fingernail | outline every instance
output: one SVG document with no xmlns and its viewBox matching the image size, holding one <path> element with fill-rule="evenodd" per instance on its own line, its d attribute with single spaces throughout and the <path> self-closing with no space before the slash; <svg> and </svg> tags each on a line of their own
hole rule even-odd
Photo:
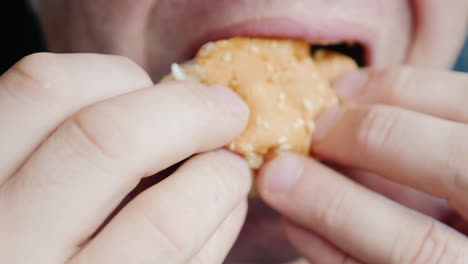
<svg viewBox="0 0 468 264">
<path fill-rule="evenodd" d="M 340 107 L 334 107 L 320 115 L 316 122 L 316 129 L 313 136 L 314 137 L 314 141 L 318 141 L 322 140 L 335 125 L 338 120 L 341 116 L 343 112 Z"/>
<path fill-rule="evenodd" d="M 336 81 L 334 86 L 336 91 L 339 96 L 343 98 L 347 98 L 352 97 L 358 94 L 364 86 L 368 79 L 368 74 L 364 71 L 356 71 L 344 75 Z"/>
<path fill-rule="evenodd" d="M 229 88 L 223 86 L 217 85 L 211 85 L 210 88 L 224 98 L 227 103 L 228 103 L 230 107 L 232 112 L 242 118 L 246 118 L 249 114 L 249 109 L 247 104 L 243 101 L 241 97 Z"/>
<path fill-rule="evenodd" d="M 268 193 L 286 192 L 292 188 L 297 182 L 303 174 L 304 165 L 300 158 L 292 154 L 285 154 L 280 156 L 269 163 L 265 168 L 263 172 L 264 176 L 264 185 Z"/>
</svg>

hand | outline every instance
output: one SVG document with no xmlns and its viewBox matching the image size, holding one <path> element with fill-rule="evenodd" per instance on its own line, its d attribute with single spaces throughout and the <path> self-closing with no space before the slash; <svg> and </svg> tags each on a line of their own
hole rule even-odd
<svg viewBox="0 0 468 264">
<path fill-rule="evenodd" d="M 225 145 L 241 133 L 248 119 L 248 109 L 236 95 L 226 88 L 205 86 L 196 83 L 178 82 L 154 85 L 146 73 L 133 63 L 120 57 L 84 54 L 67 55 L 37 54 L 23 59 L 0 78 L 0 212 L 0 263 L 74 263 L 221 263 L 236 238 L 246 213 L 246 199 L 250 186 L 250 171 L 243 160 L 225 151 L 210 151 Z M 109 217 L 123 199 L 141 180 L 199 152 L 206 152 L 188 160 L 171 176 L 137 196 L 119 211 L 113 218 Z"/>
<path fill-rule="evenodd" d="M 397 70 L 354 73 L 338 83 L 337 88 L 350 104 L 340 109 L 335 109 L 323 115 L 318 122 L 314 152 L 322 159 L 345 168 L 366 171 L 380 175 L 393 182 L 410 187 L 439 199 L 435 206 L 432 200 L 419 199 L 423 208 L 430 208 L 434 218 L 418 212 L 419 208 L 413 203 L 413 210 L 373 191 L 312 159 L 290 155 L 282 156 L 274 160 L 263 169 L 259 181 L 260 190 L 262 197 L 285 217 L 285 232 L 292 243 L 311 263 L 468 263 L 468 241 L 463 233 L 467 231 L 468 203 L 468 168 L 466 160 L 468 153 L 468 109 L 466 101 L 468 97 L 468 75 L 464 74 L 406 68 Z M 458 219 L 444 222 L 443 213 L 437 213 L 436 207 L 458 213 Z M 408 197 L 418 198 L 416 191 Z M 348 169 L 339 169 L 344 173 Z"/>
</svg>

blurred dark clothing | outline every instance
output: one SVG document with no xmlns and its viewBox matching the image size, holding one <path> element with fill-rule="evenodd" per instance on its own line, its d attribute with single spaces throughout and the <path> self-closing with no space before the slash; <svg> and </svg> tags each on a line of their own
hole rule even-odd
<svg viewBox="0 0 468 264">
<path fill-rule="evenodd" d="M 7 0 L 2 5 L 0 12 L 0 26 L 2 34 L 0 45 L 0 74 L 5 71 L 21 58 L 29 54 L 45 50 L 43 43 L 41 40 L 41 36 L 37 21 L 32 11 L 27 5 L 27 0 Z M 455 68 L 456 70 L 468 72 L 468 40 Z"/>
</svg>

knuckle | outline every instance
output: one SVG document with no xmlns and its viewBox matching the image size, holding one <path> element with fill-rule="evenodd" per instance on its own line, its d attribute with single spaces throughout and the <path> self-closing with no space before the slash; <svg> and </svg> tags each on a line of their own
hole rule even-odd
<svg viewBox="0 0 468 264">
<path fill-rule="evenodd" d="M 66 76 L 65 71 L 57 57 L 61 55 L 49 53 L 37 53 L 25 57 L 17 63 L 6 73 L 7 75 L 14 84 L 8 87 L 10 93 L 17 96 L 49 101 L 58 97 L 66 96 L 66 92 L 62 91 L 63 87 L 59 85 Z"/>
<path fill-rule="evenodd" d="M 339 194 L 334 195 L 329 201 L 325 203 L 319 208 L 318 213 L 318 220 L 323 226 L 333 230 L 337 227 L 344 226 L 349 210 L 346 206 L 347 195 L 344 192 Z"/>
<path fill-rule="evenodd" d="M 131 158 L 132 148 L 136 143 L 134 142 L 135 138 L 122 123 L 120 115 L 108 104 L 103 103 L 99 106 L 93 106 L 86 108 L 75 115 L 68 120 L 68 124 L 81 140 L 83 146 L 87 146 L 87 149 L 91 149 L 90 152 L 102 154 L 105 157 L 112 160 L 119 160 L 123 154 Z"/>
<path fill-rule="evenodd" d="M 145 235 L 143 239 L 140 239 L 142 244 L 141 246 L 152 248 L 155 252 L 156 255 L 164 256 L 173 260 L 169 263 L 185 263 L 188 257 L 192 255 L 191 253 L 198 249 L 197 244 L 198 244 L 195 237 L 191 235 L 183 234 L 177 229 L 170 225 L 165 225 L 160 222 L 164 221 L 156 218 L 146 211 L 149 210 L 143 206 L 143 207 L 136 208 L 136 219 L 140 218 L 139 223 L 135 224 L 145 231 Z"/>
<path fill-rule="evenodd" d="M 152 81 L 146 71 L 134 62 L 125 57 L 112 55 L 101 55 L 79 54 L 65 55 L 49 53 L 37 53 L 25 57 L 13 66 L 5 75 L 11 85 L 6 85 L 4 89 L 15 97 L 28 99 L 46 103 L 54 103 L 70 100 L 70 92 L 78 92 L 71 89 L 72 85 L 80 84 L 76 79 L 95 82 L 95 72 L 101 72 L 103 68 L 119 76 L 124 76 L 119 84 L 123 86 L 135 87 L 140 86 L 144 88 L 152 85 Z"/>
<path fill-rule="evenodd" d="M 416 249 L 416 254 L 412 257 L 410 262 L 411 264 L 442 263 L 447 263 L 443 260 L 448 258 L 453 259 L 453 256 L 448 256 L 449 252 L 448 243 L 448 238 L 441 226 L 437 224 L 433 221 L 430 221 L 429 225 L 426 231 L 421 238 Z"/>
<path fill-rule="evenodd" d="M 358 130 L 356 134 L 356 138 L 357 142 L 361 148 L 365 151 L 369 153 L 374 153 L 383 147 L 387 146 L 392 139 L 393 134 L 397 119 L 398 119 L 398 115 L 396 111 L 392 111 L 390 107 L 379 105 L 371 106 L 364 115 L 359 125 Z"/>
<path fill-rule="evenodd" d="M 23 69 L 36 69 L 40 70 L 44 67 L 48 67 L 51 63 L 51 61 L 53 65 L 57 60 L 57 56 L 61 56 L 53 53 L 42 52 L 40 53 L 36 53 L 26 56 L 15 65 Z"/>
</svg>

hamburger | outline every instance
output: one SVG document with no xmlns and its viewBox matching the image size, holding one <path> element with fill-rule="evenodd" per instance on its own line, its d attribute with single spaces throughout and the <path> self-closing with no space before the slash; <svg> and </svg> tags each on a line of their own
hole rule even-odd
<svg viewBox="0 0 468 264">
<path fill-rule="evenodd" d="M 227 146 L 228 149 L 245 157 L 251 168 L 255 170 L 261 167 L 265 160 L 284 151 L 289 151 L 304 155 L 309 154 L 315 128 L 315 119 L 324 111 L 339 104 L 339 99 L 332 88 L 333 83 L 342 74 L 357 69 L 358 65 L 351 57 L 335 52 L 321 49 L 311 52 L 309 42 L 298 40 L 270 39 L 235 37 L 235 38 L 206 43 L 198 52 L 192 61 L 186 63 L 172 65 L 172 74 L 162 81 L 177 80 L 195 80 L 207 84 L 215 84 L 229 87 L 245 100 L 250 108 L 250 119 L 246 129 L 239 137 Z"/>
</svg>

